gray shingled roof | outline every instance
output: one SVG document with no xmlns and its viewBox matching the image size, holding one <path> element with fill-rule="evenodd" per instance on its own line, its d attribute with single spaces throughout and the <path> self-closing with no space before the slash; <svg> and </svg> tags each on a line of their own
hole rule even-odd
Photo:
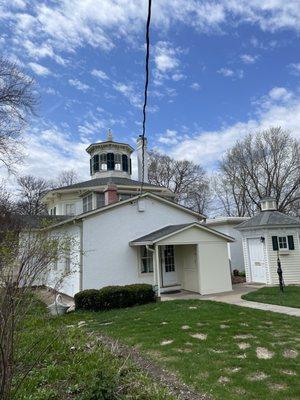
<svg viewBox="0 0 300 400">
<path fill-rule="evenodd" d="M 170 225 L 150 233 L 150 234 L 145 235 L 130 242 L 133 244 L 135 244 L 148 242 L 152 242 L 160 238 L 165 236 L 176 232 L 185 227 L 193 225 L 195 223 L 190 223 L 188 224 Z"/>
<path fill-rule="evenodd" d="M 35 229 L 44 227 L 49 226 L 53 224 L 58 223 L 71 218 L 71 216 L 53 215 L 29 215 L 15 214 L 14 216 L 19 223 L 25 228 L 31 229 Z"/>
<path fill-rule="evenodd" d="M 278 211 L 262 211 L 248 220 L 236 226 L 235 229 L 240 230 L 249 229 L 259 227 L 264 227 L 285 226 L 300 226 L 300 220 L 294 217 L 289 216 L 282 213 Z"/>
<path fill-rule="evenodd" d="M 130 185 L 131 186 L 140 186 L 141 182 L 127 178 L 115 177 L 107 177 L 105 178 L 97 178 L 91 179 L 87 181 L 77 183 L 67 186 L 56 188 L 53 190 L 72 189 L 82 189 L 92 187 L 100 186 L 104 186 L 110 183 L 117 184 L 115 185 L 122 186 L 122 185 L 126 186 Z M 145 182 L 144 187 L 151 187 L 164 188 L 166 187 L 150 184 L 151 183 L 146 183 Z"/>
</svg>

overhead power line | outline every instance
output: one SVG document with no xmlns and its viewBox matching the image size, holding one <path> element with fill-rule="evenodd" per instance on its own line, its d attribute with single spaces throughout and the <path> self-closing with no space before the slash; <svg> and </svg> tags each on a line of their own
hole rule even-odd
<svg viewBox="0 0 300 400">
<path fill-rule="evenodd" d="M 146 46 L 145 69 L 145 79 L 144 94 L 143 113 L 142 136 L 142 176 L 140 192 L 142 193 L 145 179 L 144 175 L 145 169 L 145 143 L 146 121 L 146 112 L 148 96 L 149 71 L 149 67 L 150 45 L 150 30 L 151 12 L 152 0 L 148 0 L 148 11 L 146 27 Z"/>
</svg>

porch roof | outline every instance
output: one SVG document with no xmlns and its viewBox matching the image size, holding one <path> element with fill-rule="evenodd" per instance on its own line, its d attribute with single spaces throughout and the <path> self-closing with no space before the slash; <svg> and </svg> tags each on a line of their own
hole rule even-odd
<svg viewBox="0 0 300 400">
<path fill-rule="evenodd" d="M 209 232 L 217 236 L 221 237 L 229 242 L 235 241 L 235 239 L 225 234 L 219 232 L 213 229 L 196 222 L 192 223 L 173 225 L 169 225 L 136 239 L 130 242 L 130 246 L 152 245 L 157 242 L 161 240 L 174 235 L 179 232 L 195 227 Z"/>
</svg>

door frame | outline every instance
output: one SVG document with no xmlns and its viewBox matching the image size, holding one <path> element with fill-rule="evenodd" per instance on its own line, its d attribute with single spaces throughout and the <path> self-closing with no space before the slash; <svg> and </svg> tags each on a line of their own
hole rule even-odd
<svg viewBox="0 0 300 400">
<path fill-rule="evenodd" d="M 160 268 L 161 276 L 161 287 L 164 288 L 172 287 L 177 286 L 179 285 L 178 280 L 178 270 L 177 266 L 176 259 L 175 245 L 170 245 L 174 247 L 174 261 L 176 276 L 176 283 L 168 285 L 166 285 L 164 284 L 164 280 L 165 266 L 163 258 L 164 247 L 168 245 L 159 245 L 160 250 L 159 253 Z"/>
<path fill-rule="evenodd" d="M 266 252 L 265 254 L 266 247 L 265 249 L 266 244 L 265 243 L 260 241 L 260 236 L 252 236 L 246 238 L 247 247 L 248 259 L 249 269 L 249 273 L 251 280 L 250 282 L 259 283 L 267 283 L 267 267 Z M 265 278 L 264 282 L 258 282 L 253 279 L 253 275 L 251 259 L 249 241 L 250 241 L 254 239 L 259 240 L 262 247 L 263 253 L 263 260 L 264 266 Z"/>
</svg>

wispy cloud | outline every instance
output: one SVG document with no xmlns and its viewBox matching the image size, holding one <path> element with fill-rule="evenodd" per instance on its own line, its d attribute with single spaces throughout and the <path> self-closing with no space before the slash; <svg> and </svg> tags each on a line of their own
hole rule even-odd
<svg viewBox="0 0 300 400">
<path fill-rule="evenodd" d="M 108 80 L 109 78 L 107 74 L 103 71 L 98 69 L 93 69 L 91 72 L 92 75 L 100 79 L 101 80 Z"/>
<path fill-rule="evenodd" d="M 77 79 L 69 79 L 68 81 L 70 85 L 74 87 L 78 90 L 86 92 L 84 91 L 86 91 L 90 88 L 89 85 L 86 84 Z"/>
<path fill-rule="evenodd" d="M 257 61 L 258 57 L 257 55 L 244 54 L 240 56 L 241 61 L 246 64 L 253 64 Z"/>
<path fill-rule="evenodd" d="M 190 86 L 193 90 L 198 91 L 202 88 L 201 87 L 199 83 L 195 82 L 190 85 Z"/>
<path fill-rule="evenodd" d="M 34 73 L 40 76 L 46 76 L 51 74 L 51 71 L 46 67 L 40 64 L 33 62 L 29 62 L 28 65 Z"/>
<path fill-rule="evenodd" d="M 243 70 L 233 70 L 229 68 L 223 67 L 225 68 L 221 68 L 216 72 L 219 74 L 224 76 L 224 77 L 236 79 L 241 79 L 244 77 L 244 73 Z"/>
<path fill-rule="evenodd" d="M 298 63 L 292 63 L 288 65 L 289 68 L 292 74 L 296 75 L 300 75 L 300 62 Z"/>
</svg>

